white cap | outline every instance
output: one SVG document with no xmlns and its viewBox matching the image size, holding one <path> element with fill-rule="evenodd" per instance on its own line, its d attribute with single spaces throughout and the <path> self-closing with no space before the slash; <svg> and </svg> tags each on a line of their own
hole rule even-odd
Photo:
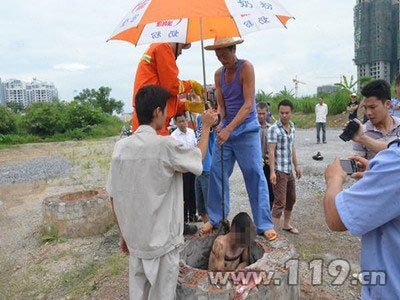
<svg viewBox="0 0 400 300">
<path fill-rule="evenodd" d="M 352 93 L 351 96 L 352 97 L 357 97 L 357 94 L 356 93 Z"/>
</svg>

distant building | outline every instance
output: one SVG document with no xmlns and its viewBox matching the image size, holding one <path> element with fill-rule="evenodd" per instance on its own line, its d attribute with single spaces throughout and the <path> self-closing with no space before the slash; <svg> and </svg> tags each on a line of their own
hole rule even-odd
<svg viewBox="0 0 400 300">
<path fill-rule="evenodd" d="M 0 80 L 0 105 L 4 105 L 3 106 L 6 104 L 5 91 L 4 86 L 1 80 L 1 77 Z"/>
<path fill-rule="evenodd" d="M 317 94 L 331 94 L 335 93 L 340 90 L 340 87 L 333 85 L 326 85 L 318 87 L 317 88 Z"/>
<path fill-rule="evenodd" d="M 362 77 L 371 77 L 375 79 L 383 79 L 392 82 L 399 70 L 400 49 L 399 38 L 399 12 L 400 8 L 397 0 L 358 0 L 354 10 L 354 27 L 355 49 L 355 56 L 354 61 L 357 67 L 358 80 Z"/>
<path fill-rule="evenodd" d="M 29 83 L 27 83 L 20 80 L 12 79 L 1 83 L 3 91 L 5 102 L 16 102 L 22 104 L 25 108 L 32 103 L 39 102 L 50 102 L 54 99 L 58 97 L 58 92 L 54 85 L 55 84 L 40 81 L 35 78 Z"/>
<path fill-rule="evenodd" d="M 123 113 L 120 118 L 122 121 L 126 123 L 131 122 L 132 118 L 132 113 Z"/>
</svg>

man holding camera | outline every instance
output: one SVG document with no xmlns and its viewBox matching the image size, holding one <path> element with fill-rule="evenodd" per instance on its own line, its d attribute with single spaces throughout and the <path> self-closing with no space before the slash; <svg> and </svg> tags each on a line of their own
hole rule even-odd
<svg viewBox="0 0 400 300">
<path fill-rule="evenodd" d="M 107 191 L 110 195 L 118 226 L 120 230 L 122 251 L 129 256 L 129 281 L 130 299 L 174 299 L 175 295 L 179 269 L 179 247 L 184 243 L 183 234 L 184 225 L 183 218 L 183 190 L 182 173 L 191 172 L 197 175 L 202 174 L 202 162 L 207 152 L 210 128 L 216 122 L 213 114 L 210 110 L 203 113 L 203 122 L 202 135 L 196 148 L 188 148 L 171 137 L 158 136 L 156 132 L 164 127 L 167 116 L 167 104 L 171 94 L 161 86 L 152 85 L 141 88 L 136 94 L 136 111 L 140 126 L 132 136 L 117 142 L 113 151 L 110 175 L 107 186 Z"/>
<path fill-rule="evenodd" d="M 361 179 L 348 190 L 342 191 L 343 185 L 346 180 L 346 174 L 342 168 L 338 158 L 328 166 L 325 172 L 325 178 L 327 187 L 324 199 L 324 206 L 327 225 L 333 231 L 344 231 L 349 230 L 352 235 L 362 237 L 361 258 L 361 273 L 359 277 L 363 285 L 362 294 L 362 299 L 398 299 L 400 292 L 400 258 L 399 254 L 400 244 L 400 186 L 397 181 L 400 176 L 400 139 L 390 143 L 387 150 L 382 151 L 368 163 L 366 159 L 358 156 L 352 157 L 357 163 L 360 172 L 353 174 L 352 178 Z M 377 143 L 376 147 L 380 147 L 381 142 L 372 140 L 371 144 Z"/>
<path fill-rule="evenodd" d="M 391 103 L 390 85 L 385 80 L 375 80 L 364 87 L 361 92 L 364 97 L 364 104 L 365 112 L 369 120 L 364 124 L 364 131 L 361 136 L 357 136 L 352 140 L 356 142 L 353 147 L 354 154 L 368 159 L 369 160 L 375 156 L 377 152 L 370 144 L 367 137 L 387 144 L 395 139 L 400 133 L 400 118 L 395 117 L 390 115 L 389 110 Z"/>
</svg>

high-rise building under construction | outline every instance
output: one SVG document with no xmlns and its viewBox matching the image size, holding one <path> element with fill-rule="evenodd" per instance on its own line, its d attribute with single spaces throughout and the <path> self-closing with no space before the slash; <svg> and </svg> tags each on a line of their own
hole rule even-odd
<svg viewBox="0 0 400 300">
<path fill-rule="evenodd" d="M 357 71 L 358 79 L 362 77 L 371 77 L 377 79 L 384 79 L 391 83 L 399 71 L 400 48 L 399 39 L 399 29 L 400 25 L 399 14 L 399 5 L 398 0 L 358 0 L 354 10 L 354 17 L 355 57 L 354 61 L 357 67 Z"/>
</svg>

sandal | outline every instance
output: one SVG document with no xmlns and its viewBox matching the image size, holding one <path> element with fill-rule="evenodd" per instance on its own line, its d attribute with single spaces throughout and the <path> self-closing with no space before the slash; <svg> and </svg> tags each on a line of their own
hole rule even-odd
<svg viewBox="0 0 400 300">
<path fill-rule="evenodd" d="M 284 228 L 282 228 L 282 230 L 289 232 L 293 234 L 299 234 L 299 231 L 295 228 L 292 226 L 291 227 L 286 229 Z"/>
<path fill-rule="evenodd" d="M 213 227 L 211 223 L 208 222 L 206 223 L 200 228 L 199 233 L 200 236 L 206 235 L 212 232 L 214 228 Z"/>
<path fill-rule="evenodd" d="M 269 229 L 264 232 L 264 235 L 268 241 L 274 241 L 278 236 L 275 230 L 273 229 Z"/>
</svg>

